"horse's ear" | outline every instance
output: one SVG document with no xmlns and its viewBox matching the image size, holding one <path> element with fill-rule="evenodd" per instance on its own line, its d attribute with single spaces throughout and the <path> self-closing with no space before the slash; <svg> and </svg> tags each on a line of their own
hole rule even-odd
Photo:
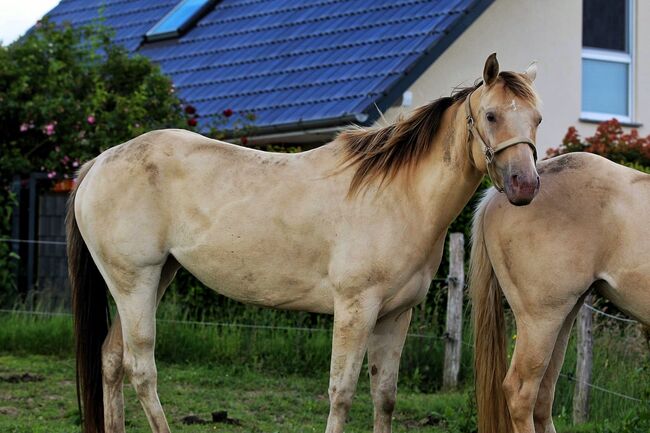
<svg viewBox="0 0 650 433">
<path fill-rule="evenodd" d="M 524 73 L 525 76 L 532 82 L 535 80 L 537 72 L 537 62 L 533 61 L 528 67 Z"/>
<path fill-rule="evenodd" d="M 498 76 L 499 72 L 499 65 L 497 59 L 496 53 L 492 53 L 487 59 L 484 67 L 483 76 L 483 80 L 486 86 L 493 84 L 496 80 Z"/>
</svg>

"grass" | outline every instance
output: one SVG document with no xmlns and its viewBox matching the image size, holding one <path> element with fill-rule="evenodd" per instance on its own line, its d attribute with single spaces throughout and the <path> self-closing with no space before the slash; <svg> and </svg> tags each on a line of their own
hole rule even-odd
<svg viewBox="0 0 650 433">
<path fill-rule="evenodd" d="M 157 342 L 160 395 L 173 431 L 265 432 L 300 432 L 323 431 L 328 409 L 327 388 L 331 336 L 327 329 L 309 332 L 191 325 L 160 321 Z M 31 373 L 43 376 L 43 381 L 16 384 L 0 381 L 0 432 L 60 432 L 76 431 L 77 415 L 72 354 L 71 320 L 69 316 L 33 316 L 14 314 L 0 314 L 0 375 Z M 462 372 L 467 391 L 453 394 L 433 394 L 438 391 L 437 381 L 441 374 L 443 344 L 441 340 L 413 338 L 408 340 L 402 364 L 395 427 L 396 432 L 432 432 L 471 433 L 476 430 L 471 392 L 471 353 L 464 351 Z M 650 357 L 640 334 L 632 327 L 599 326 L 593 331 L 596 337 L 594 383 L 609 389 L 646 400 L 650 399 Z M 574 383 L 562 377 L 558 383 L 554 414 L 559 433 L 647 433 L 650 429 L 650 406 L 592 390 L 591 424 L 575 427 L 571 426 L 571 398 Z M 362 373 L 347 432 L 371 432 L 372 409 L 369 395 L 366 373 Z M 230 417 L 242 420 L 242 427 L 222 424 L 186 426 L 179 421 L 185 416 L 195 414 L 206 419 L 216 410 L 227 410 Z M 126 387 L 128 431 L 148 431 L 143 413 L 130 387 Z M 572 340 L 563 372 L 571 375 L 575 364 L 575 348 Z M 438 425 L 424 426 L 418 422 L 432 415 Z"/>
<path fill-rule="evenodd" d="M 197 432 L 216 431 L 226 433 L 323 432 L 328 411 L 327 387 L 328 373 L 322 369 L 309 376 L 271 374 L 233 366 L 159 363 L 159 392 L 172 432 Z M 43 376 L 43 381 L 20 383 L 0 382 L 0 415 L 0 428 L 1 432 L 48 433 L 77 431 L 78 416 L 76 405 L 73 359 L 38 355 L 19 356 L 3 355 L 0 359 L 0 376 L 29 374 Z M 463 406 L 467 407 L 468 396 L 460 393 L 440 394 L 425 394 L 406 389 L 401 390 L 394 423 L 396 432 L 446 432 L 465 421 L 460 415 Z M 354 402 L 346 432 L 370 432 L 372 428 L 372 409 L 367 380 L 362 377 Z M 125 398 L 127 430 L 131 432 L 150 432 L 144 414 L 131 387 L 125 385 Z M 181 421 L 185 416 L 196 415 L 203 419 L 210 419 L 212 411 L 227 410 L 230 417 L 241 421 L 241 426 L 224 424 L 186 425 Z M 434 413 L 439 425 L 435 426 L 423 425 L 422 420 Z"/>
</svg>

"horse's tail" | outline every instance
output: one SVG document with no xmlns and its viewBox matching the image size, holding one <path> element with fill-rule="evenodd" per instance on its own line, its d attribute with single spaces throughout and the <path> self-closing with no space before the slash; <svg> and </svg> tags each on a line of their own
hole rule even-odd
<svg viewBox="0 0 650 433">
<path fill-rule="evenodd" d="M 512 427 L 505 397 L 501 384 L 507 372 L 505 325 L 504 312 L 501 297 L 501 288 L 492 267 L 485 244 L 483 224 L 485 213 L 491 194 L 487 193 L 477 208 L 474 218 L 472 232 L 472 243 L 470 265 L 470 289 L 472 301 L 474 336 L 474 361 L 479 433 L 512 433 Z"/>
<path fill-rule="evenodd" d="M 69 278 L 72 290 L 72 301 L 76 355 L 77 395 L 82 418 L 83 433 L 104 433 L 104 422 L 101 349 L 108 332 L 109 320 L 107 286 L 92 258 L 79 230 L 75 215 L 75 200 L 77 189 L 94 163 L 93 159 L 84 165 L 79 172 L 76 185 L 69 198 L 66 220 L 67 248 Z"/>
</svg>

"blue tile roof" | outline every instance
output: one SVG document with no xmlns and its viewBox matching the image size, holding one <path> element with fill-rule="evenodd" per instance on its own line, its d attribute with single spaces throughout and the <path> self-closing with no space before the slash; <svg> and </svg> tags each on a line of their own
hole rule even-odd
<svg viewBox="0 0 650 433">
<path fill-rule="evenodd" d="M 345 123 L 351 120 L 371 122 L 376 116 L 375 103 L 382 110 L 391 105 L 408 87 L 494 0 L 222 0 L 188 32 L 179 38 L 160 42 L 143 43 L 144 35 L 177 4 L 179 0 L 64 0 L 47 15 L 55 22 L 70 22 L 75 25 L 90 23 L 101 14 L 105 24 L 115 29 L 115 42 L 122 44 L 131 52 L 143 54 L 159 64 L 162 70 L 171 77 L 181 98 L 195 106 L 205 122 L 226 109 L 256 113 L 255 125 L 262 130 L 283 130 Z"/>
</svg>

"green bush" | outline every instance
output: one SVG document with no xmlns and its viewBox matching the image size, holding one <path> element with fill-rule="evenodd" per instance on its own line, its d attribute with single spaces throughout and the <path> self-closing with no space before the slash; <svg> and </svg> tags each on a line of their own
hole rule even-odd
<svg viewBox="0 0 650 433">
<path fill-rule="evenodd" d="M 556 156 L 562 154 L 581 151 L 598 154 L 615 162 L 645 171 L 650 171 L 650 135 L 646 137 L 641 137 L 636 129 L 631 129 L 630 133 L 625 133 L 620 123 L 615 118 L 599 124 L 595 134 L 591 137 L 581 138 L 575 127 L 570 127 L 558 148 L 552 148 L 547 151 L 547 156 Z"/>
<path fill-rule="evenodd" d="M 0 237 L 8 237 L 13 203 L 8 185 L 15 178 L 23 178 L 33 172 L 44 172 L 52 179 L 72 178 L 80 165 L 105 150 L 150 130 L 165 128 L 197 129 L 199 114 L 193 106 L 183 104 L 176 94 L 171 80 L 160 72 L 159 67 L 143 56 L 130 54 L 122 47 L 111 42 L 111 32 L 98 22 L 87 26 L 56 25 L 44 19 L 27 36 L 8 46 L 0 46 Z M 219 129 L 229 125 L 229 134 L 239 137 L 245 143 L 256 115 L 225 110 L 210 123 L 203 123 L 203 129 L 211 136 L 224 139 L 225 133 Z M 10 254 L 8 244 L 0 242 L 0 305 L 6 305 L 16 292 L 13 273 L 18 257 Z"/>
</svg>

